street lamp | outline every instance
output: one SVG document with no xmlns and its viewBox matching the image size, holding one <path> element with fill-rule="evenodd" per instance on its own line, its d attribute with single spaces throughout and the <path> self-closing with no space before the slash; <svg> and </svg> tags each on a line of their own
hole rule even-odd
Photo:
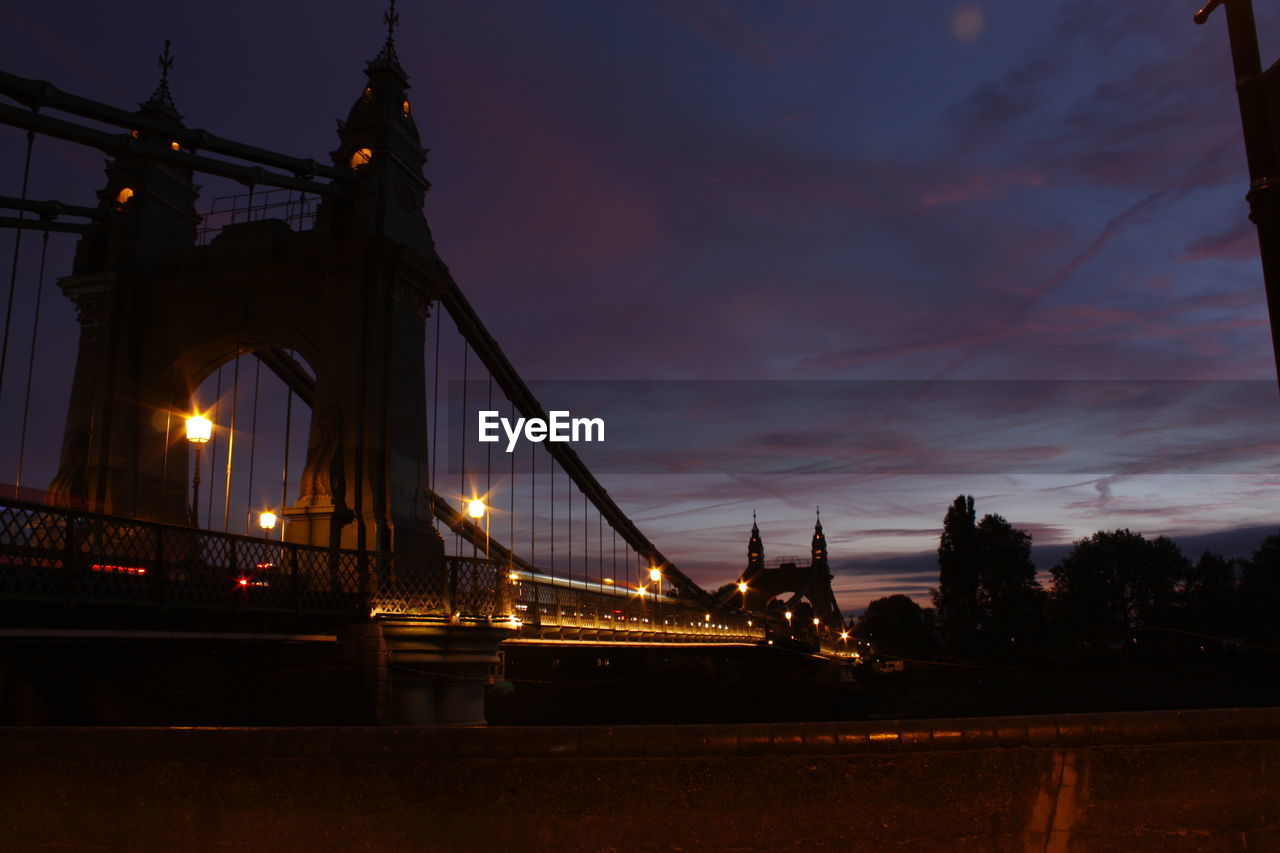
<svg viewBox="0 0 1280 853">
<path fill-rule="evenodd" d="M 275 513 L 268 509 L 259 514 L 259 526 L 264 531 L 264 535 L 275 529 L 278 519 Z"/>
<path fill-rule="evenodd" d="M 195 447 L 195 461 L 192 485 L 192 526 L 199 526 L 199 496 L 201 452 L 203 447 L 211 438 L 213 425 L 210 420 L 198 414 L 193 414 L 185 419 L 185 428 L 187 440 Z"/>
<path fill-rule="evenodd" d="M 662 571 L 656 567 L 651 567 L 649 570 L 649 580 L 655 584 L 655 595 L 660 595 L 661 591 Z"/>
<path fill-rule="evenodd" d="M 485 530 L 486 537 L 485 560 L 490 558 L 490 525 L 488 509 L 482 499 L 475 498 L 469 501 L 466 508 L 468 514 L 472 519 L 477 521 L 482 518 L 485 520 Z"/>
</svg>

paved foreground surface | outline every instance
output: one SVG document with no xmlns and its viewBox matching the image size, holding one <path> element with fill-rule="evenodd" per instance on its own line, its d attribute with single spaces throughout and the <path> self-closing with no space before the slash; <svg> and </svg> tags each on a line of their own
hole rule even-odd
<svg viewBox="0 0 1280 853">
<path fill-rule="evenodd" d="M 0 728 L 0 849 L 387 850 L 744 851 L 748 850 L 1091 851 L 1280 851 L 1280 709 L 1124 713 L 877 723 L 535 728 L 110 729 Z"/>
</svg>

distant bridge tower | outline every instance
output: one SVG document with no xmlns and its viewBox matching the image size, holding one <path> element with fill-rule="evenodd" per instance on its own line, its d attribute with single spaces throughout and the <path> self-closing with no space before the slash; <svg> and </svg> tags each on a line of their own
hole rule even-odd
<svg viewBox="0 0 1280 853">
<path fill-rule="evenodd" d="M 816 522 L 811 542 L 810 562 L 806 565 L 797 560 L 784 560 L 774 567 L 766 567 L 762 539 L 758 526 L 754 521 L 748 545 L 748 564 L 738 582 L 746 585 L 746 593 L 730 592 L 726 598 L 738 596 L 745 610 L 756 612 L 785 608 L 798 613 L 803 608 L 804 618 L 818 618 L 822 624 L 832 628 L 842 627 L 843 623 L 831 584 L 833 576 L 830 570 L 826 538 L 819 517 Z"/>
<path fill-rule="evenodd" d="M 286 529 L 291 542 L 431 554 L 443 550 L 429 506 L 424 338 L 428 308 L 446 277 L 423 212 L 426 157 L 407 96 L 408 78 L 397 57 L 389 18 L 387 43 L 365 69 L 366 80 L 339 133 L 332 169 L 275 154 L 273 161 L 298 175 L 297 185 L 323 189 L 313 230 L 296 232 L 280 219 L 228 225 L 208 246 L 196 246 L 198 189 L 185 162 L 198 162 L 200 134 L 186 132 L 169 89 L 167 44 L 160 87 L 137 111 L 138 125 L 126 151 L 109 162 L 99 207 L 110 212 L 77 246 L 74 272 L 59 285 L 77 307 L 81 334 L 60 467 L 51 489 L 53 502 L 153 520 L 187 523 L 188 448 L 181 428 L 196 389 L 218 366 L 255 351 L 280 374 L 303 370 L 288 352 L 310 366 L 315 378 L 309 446 Z M 252 193 L 255 169 L 235 166 Z M 318 172 L 333 179 L 329 185 L 310 180 Z M 146 156 L 161 147 L 165 157 Z"/>
</svg>

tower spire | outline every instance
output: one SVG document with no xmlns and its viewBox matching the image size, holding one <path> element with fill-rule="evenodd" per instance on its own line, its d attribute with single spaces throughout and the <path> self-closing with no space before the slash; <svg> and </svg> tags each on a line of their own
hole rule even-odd
<svg viewBox="0 0 1280 853">
<path fill-rule="evenodd" d="M 816 518 L 815 527 L 811 545 L 811 554 L 812 560 L 815 564 L 820 562 L 825 563 L 827 556 L 827 545 L 821 522 L 820 506 L 815 508 Z"/>
<path fill-rule="evenodd" d="M 387 29 L 386 39 L 380 52 L 369 65 L 370 69 L 381 68 L 386 68 L 396 71 L 399 75 L 407 80 L 407 76 L 400 64 L 395 46 L 395 32 L 400 20 L 396 7 L 396 0 L 390 0 L 389 5 L 383 16 L 383 20 Z"/>
<path fill-rule="evenodd" d="M 181 117 L 174 102 L 169 85 L 169 73 L 174 64 L 174 60 L 171 49 L 171 39 L 165 39 L 163 52 L 158 58 L 158 65 L 161 70 L 160 80 L 156 88 L 149 98 L 140 105 L 140 110 L 162 113 L 179 122 Z"/>
<path fill-rule="evenodd" d="M 755 511 L 753 509 L 753 522 L 748 547 L 748 565 L 742 579 L 748 579 L 763 568 L 764 562 L 764 555 L 762 539 L 759 530 Z"/>
</svg>

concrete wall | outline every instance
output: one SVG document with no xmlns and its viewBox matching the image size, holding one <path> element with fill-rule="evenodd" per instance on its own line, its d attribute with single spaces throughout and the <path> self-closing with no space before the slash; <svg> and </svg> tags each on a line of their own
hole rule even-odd
<svg viewBox="0 0 1280 853">
<path fill-rule="evenodd" d="M 1003 850 L 1176 851 L 1280 850 L 1280 709 L 1111 714 L 872 723 L 540 728 L 78 729 L 0 728 L 0 848 L 24 850 L 94 846 L 106 849 L 441 850 Z"/>
</svg>

